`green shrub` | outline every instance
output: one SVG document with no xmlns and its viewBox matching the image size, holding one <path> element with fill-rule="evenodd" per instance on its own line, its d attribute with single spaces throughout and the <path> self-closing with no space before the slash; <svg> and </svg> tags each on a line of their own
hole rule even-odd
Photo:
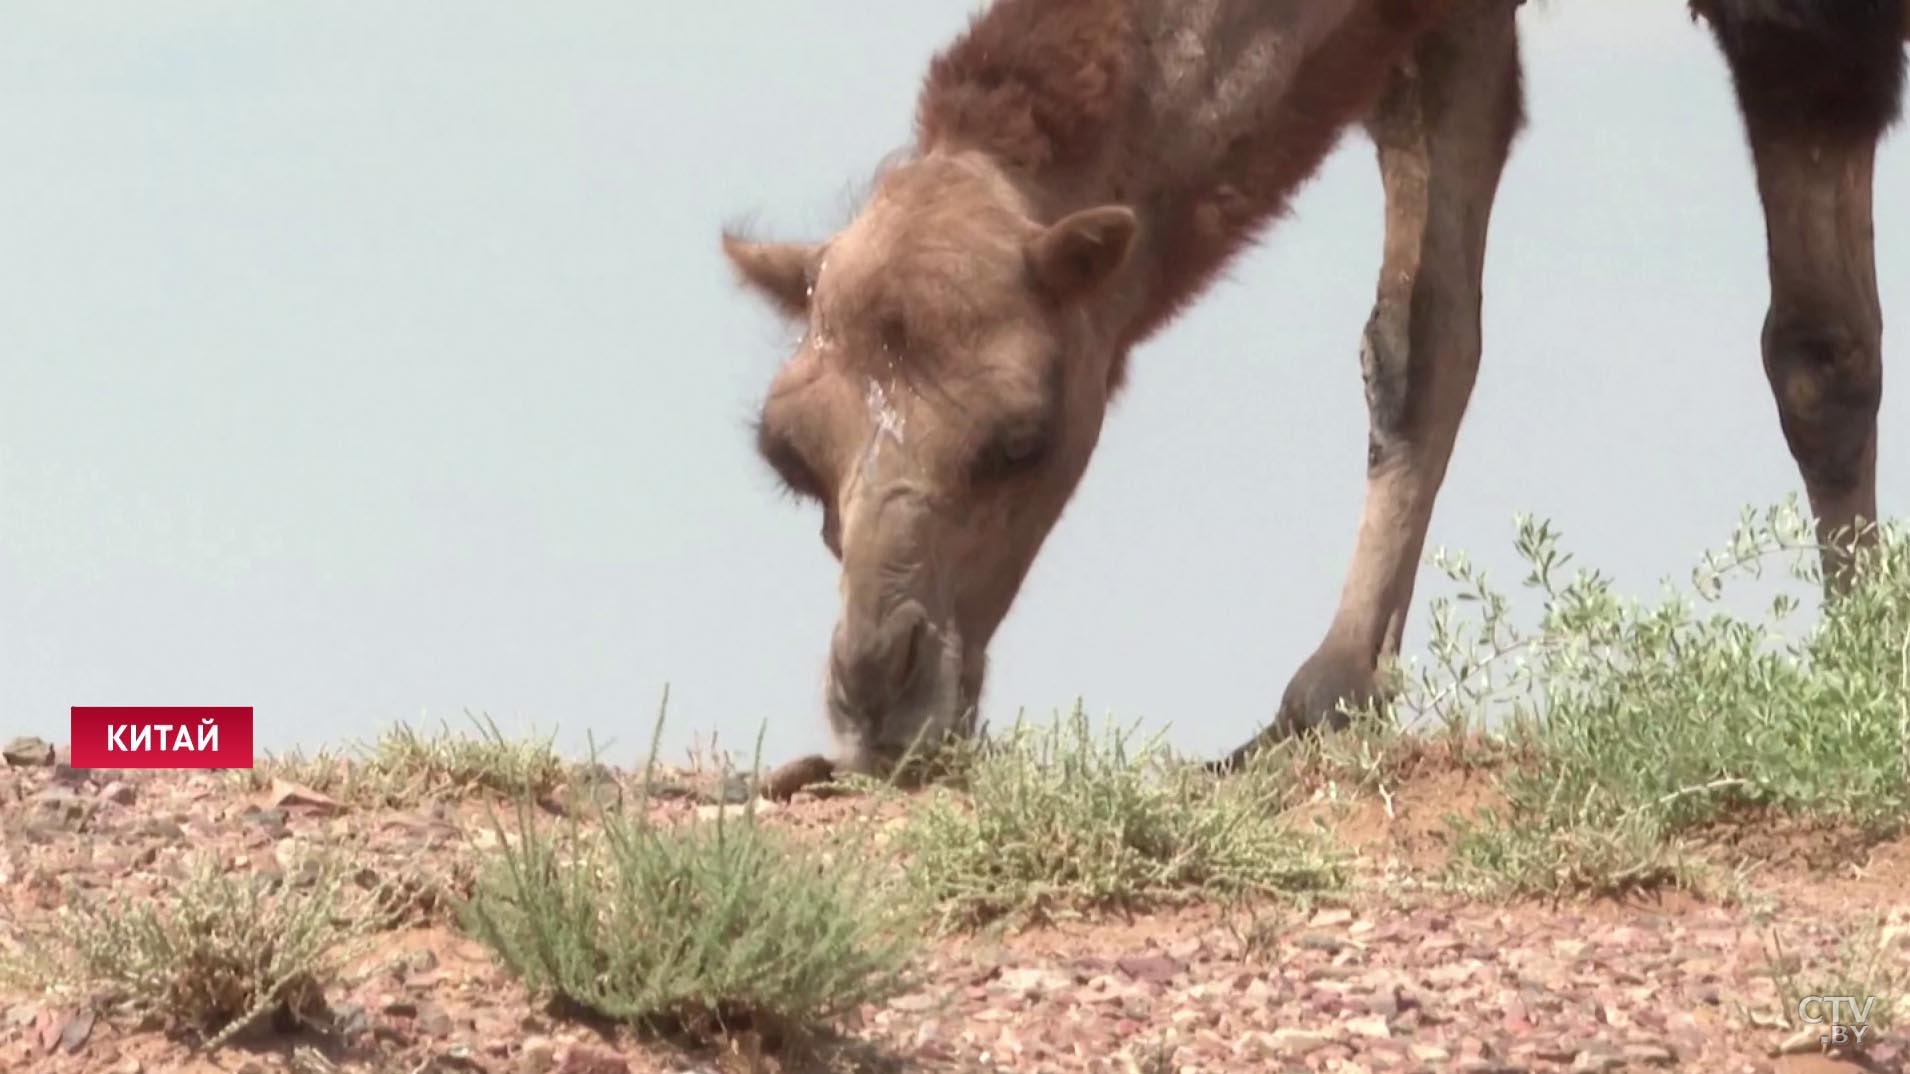
<svg viewBox="0 0 1910 1074">
<path fill-rule="evenodd" d="M 1825 603 L 1817 622 L 1802 627 L 1793 620 L 1800 600 L 1781 592 L 1761 620 L 1731 614 L 1720 607 L 1727 581 L 1761 576 L 1767 559 L 1789 557 L 1794 580 L 1814 591 L 1819 585 L 1818 549 L 1807 520 L 1790 504 L 1759 516 L 1747 511 L 1728 550 L 1708 556 L 1692 576 L 1691 596 L 1671 589 L 1654 605 L 1621 600 L 1599 572 L 1562 573 L 1569 561 L 1550 526 L 1519 519 L 1517 549 L 1531 569 L 1524 582 L 1544 603 L 1536 631 L 1522 632 L 1512 621 L 1510 601 L 1460 557 L 1434 556 L 1462 592 L 1434 605 L 1433 667 L 1404 689 L 1404 708 L 1443 723 L 1499 727 L 1523 759 L 1502 776 L 1505 810 L 1466 832 L 1461 848 L 1474 866 L 1503 870 L 1509 861 L 1525 862 L 1513 887 L 1600 886 L 1573 866 L 1575 849 L 1602 847 L 1595 872 L 1623 887 L 1642 877 L 1675 875 L 1659 859 L 1680 835 L 1740 813 L 1783 813 L 1876 832 L 1896 829 L 1910 812 L 1910 541 L 1898 526 L 1878 528 L 1875 546 L 1857 559 L 1850 591 Z M 1476 623 L 1456 620 L 1455 602 L 1478 610 Z"/>
<path fill-rule="evenodd" d="M 1312 841 L 1289 830 L 1276 818 L 1286 790 L 1268 766 L 1222 781 L 1173 756 L 1154 739 L 1130 747 L 1131 731 L 1112 729 L 1098 737 L 1078 706 L 1070 717 L 1041 732 L 1019 722 L 1002 740 L 974 743 L 960 765 L 965 794 L 938 787 L 925 795 L 897 836 L 909 873 L 952 922 L 974 923 L 1007 914 L 1031 917 L 1174 902 L 1206 894 L 1238 895 L 1327 888 L 1341 883 L 1341 868 Z"/>
<path fill-rule="evenodd" d="M 488 723 L 480 723 L 481 735 L 454 734 L 446 724 L 429 736 L 401 722 L 381 733 L 373 742 L 356 746 L 350 755 L 323 751 L 309 758 L 300 753 L 268 758 L 245 775 L 257 787 L 277 777 L 364 807 L 407 807 L 436 798 L 486 794 L 509 797 L 524 793 L 541 797 L 565 781 L 567 769 L 548 737 L 513 742 L 497 735 Z"/>
<path fill-rule="evenodd" d="M 1809 1036 L 1829 1032 L 1831 1027 L 1801 1022 L 1799 1007 L 1806 997 L 1853 997 L 1858 1003 L 1874 999 L 1867 1011 L 1856 1012 L 1865 1019 L 1867 1044 L 1903 1025 L 1910 1016 L 1910 969 L 1895 948 L 1904 945 L 1903 926 L 1891 928 L 1881 916 L 1873 914 L 1842 940 L 1835 962 L 1809 964 L 1785 951 L 1780 933 L 1774 929 L 1765 945 L 1767 960 L 1765 971 L 1778 989 L 1781 1020 Z M 1822 1006 L 1805 1014 L 1831 1018 L 1844 1014 Z"/>
<path fill-rule="evenodd" d="M 538 811 L 521 799 L 512 825 L 497 824 L 500 845 L 481 868 L 474 893 L 460 914 L 470 932 L 493 949 L 509 971 L 568 1007 L 654 1031 L 698 1037 L 749 1027 L 773 1036 L 822 1027 L 863 1003 L 880 1001 L 907 988 L 917 932 L 906 896 L 875 863 L 843 846 L 830 851 L 806 847 L 762 825 L 751 808 L 707 822 L 663 825 L 646 816 L 647 795 L 628 813 L 599 804 L 540 829 Z"/>
<path fill-rule="evenodd" d="M 375 895 L 353 892 L 350 870 L 335 859 L 310 859 L 310 867 L 281 876 L 227 873 L 222 862 L 204 856 L 178 890 L 159 898 L 91 894 L 76 890 L 48 925 L 31 931 L 27 948 L 1 965 L 7 977 L 33 988 L 77 994 L 104 994 L 138 1012 L 156 1014 L 174 1030 L 198 1038 L 210 1050 L 269 1015 L 277 1029 L 293 1029 L 324 1009 L 324 992 L 340 968 L 383 923 Z"/>
</svg>

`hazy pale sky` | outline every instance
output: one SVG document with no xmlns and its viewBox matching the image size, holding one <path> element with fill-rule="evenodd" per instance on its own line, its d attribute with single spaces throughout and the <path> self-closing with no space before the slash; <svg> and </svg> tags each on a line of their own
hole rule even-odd
<svg viewBox="0 0 1910 1074">
<path fill-rule="evenodd" d="M 672 688 L 671 753 L 712 732 L 741 747 L 765 724 L 771 761 L 825 744 L 818 690 L 836 583 L 811 510 L 778 497 L 744 426 L 789 341 L 785 327 L 734 287 L 715 241 L 722 224 L 747 216 L 774 234 L 816 238 L 841 221 L 878 158 L 906 142 L 920 72 L 976 6 L 965 2 L 412 2 L 357 9 L 313 2 L 0 0 L 0 683 L 0 733 L 64 734 L 72 704 L 253 704 L 264 748 L 343 742 L 390 723 L 491 714 L 506 730 L 555 727 L 572 748 L 590 731 L 628 761 L 645 740 L 664 684 Z M 1583 0 L 1523 9 L 1531 125 L 1516 149 L 1495 215 L 1486 291 L 1484 370 L 1430 537 L 1515 578 L 1509 542 L 1515 512 L 1551 516 L 1578 553 L 1642 595 L 1726 537 L 1739 509 L 1799 490 L 1758 360 L 1766 292 L 1761 219 L 1723 63 L 1679 0 Z M 1136 358 L 1093 465 L 994 645 L 986 714 L 997 722 L 1072 705 L 1167 727 L 1176 746 L 1208 754 L 1236 745 L 1264 720 L 1334 608 L 1360 507 L 1366 428 L 1356 355 L 1380 253 L 1381 204 L 1370 144 L 1353 131 L 1269 240 Z M 1910 203 L 1882 201 L 1876 223 L 1890 359 L 1910 351 Z M 1886 514 L 1910 509 L 1910 391 L 1893 381 L 1884 406 L 1881 493 Z M 1878 191 L 1910 191 L 1910 139 L 1897 135 L 1879 157 Z M 1425 644 L 1426 570 L 1407 647 Z"/>
</svg>

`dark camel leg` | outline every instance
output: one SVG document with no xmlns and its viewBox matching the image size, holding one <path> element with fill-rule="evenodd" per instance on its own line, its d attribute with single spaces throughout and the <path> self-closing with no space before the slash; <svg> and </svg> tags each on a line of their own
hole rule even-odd
<svg viewBox="0 0 1910 1074">
<path fill-rule="evenodd" d="M 1365 329 L 1361 357 L 1370 421 L 1366 495 L 1355 551 L 1338 608 L 1324 640 L 1291 679 L 1274 724 L 1222 764 L 1231 768 L 1270 740 L 1319 725 L 1344 723 L 1334 711 L 1343 698 L 1357 705 L 1372 697 L 1378 662 L 1397 652 L 1429 520 L 1470 395 L 1479 363 L 1481 288 L 1489 219 L 1505 159 L 1522 120 L 1522 93 L 1515 16 L 1518 0 L 1466 0 L 1418 45 L 1412 58 L 1396 70 L 1366 126 L 1377 148 L 1386 202 L 1385 248 L 1375 307 Z"/>
<path fill-rule="evenodd" d="M 1905 0 L 1807 4 L 1766 0 L 1713 0 L 1693 6 L 1705 15 L 1730 66 L 1753 157 L 1766 226 L 1770 303 L 1762 331 L 1763 362 L 1790 450 L 1799 467 L 1824 550 L 1825 577 L 1834 593 L 1856 528 L 1876 521 L 1877 415 L 1882 393 L 1882 315 L 1876 279 L 1872 219 L 1873 161 L 1878 140 L 1898 112 L 1904 74 Z"/>
</svg>

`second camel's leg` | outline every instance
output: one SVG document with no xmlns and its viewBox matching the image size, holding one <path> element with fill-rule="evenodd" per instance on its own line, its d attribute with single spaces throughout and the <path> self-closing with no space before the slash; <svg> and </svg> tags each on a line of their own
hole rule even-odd
<svg viewBox="0 0 1910 1074">
<path fill-rule="evenodd" d="M 1910 9 L 1905 0 L 1798 7 L 1778 18 L 1769 5 L 1742 0 L 1715 0 L 1701 6 L 1729 63 L 1753 159 L 1766 228 L 1770 302 L 1762 333 L 1763 362 L 1784 435 L 1801 474 L 1817 524 L 1829 590 L 1839 590 L 1851 538 L 1869 539 L 1868 525 L 1879 521 L 1876 490 L 1877 418 L 1883 389 L 1882 318 L 1875 264 L 1872 206 L 1874 158 L 1879 137 L 1898 115 L 1904 80 L 1904 51 L 1894 32 Z"/>
</svg>

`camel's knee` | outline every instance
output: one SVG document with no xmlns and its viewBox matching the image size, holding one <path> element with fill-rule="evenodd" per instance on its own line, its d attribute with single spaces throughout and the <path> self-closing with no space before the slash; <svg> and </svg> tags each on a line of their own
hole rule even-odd
<svg viewBox="0 0 1910 1074">
<path fill-rule="evenodd" d="M 1865 479 L 1882 395 L 1882 371 L 1878 333 L 1872 328 L 1833 317 L 1791 314 L 1775 307 L 1767 318 L 1763 339 L 1764 366 L 1776 401 L 1785 437 L 1807 483 L 1815 490 L 1829 493 L 1849 490 Z"/>
<path fill-rule="evenodd" d="M 1481 350 L 1478 328 L 1459 307 L 1431 299 L 1424 292 L 1379 300 L 1362 333 L 1360 360 L 1369 417 L 1368 474 L 1409 462 L 1429 438 L 1443 440 L 1461 420 L 1479 367 Z"/>
<path fill-rule="evenodd" d="M 1360 360 L 1369 420 L 1368 471 L 1373 472 L 1382 469 L 1388 461 L 1401 455 L 1408 447 L 1406 421 L 1411 383 L 1411 350 L 1404 318 L 1388 316 L 1383 304 L 1375 307 L 1362 335 Z"/>
<path fill-rule="evenodd" d="M 1412 462 L 1424 447 L 1437 455 L 1463 415 L 1479 363 L 1481 289 L 1488 225 L 1503 167 L 1523 116 L 1518 40 L 1512 4 L 1504 0 L 1471 0 L 1419 44 L 1412 61 L 1395 71 L 1385 95 L 1365 125 L 1376 146 L 1386 205 L 1386 237 L 1377 300 L 1362 337 L 1361 363 L 1370 420 L 1369 475 Z"/>
</svg>

